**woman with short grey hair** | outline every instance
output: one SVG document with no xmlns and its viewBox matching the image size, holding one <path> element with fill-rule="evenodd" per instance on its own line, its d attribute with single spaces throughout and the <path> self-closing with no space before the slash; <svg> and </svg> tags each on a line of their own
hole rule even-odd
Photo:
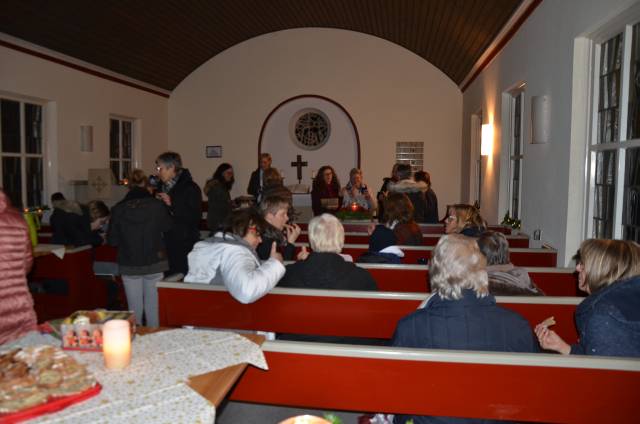
<svg viewBox="0 0 640 424">
<path fill-rule="evenodd" d="M 528 322 L 520 315 L 497 305 L 494 297 L 489 293 L 486 269 L 486 260 L 480 251 L 474 239 L 459 234 L 452 234 L 441 237 L 433 252 L 429 270 L 431 286 L 434 293 L 423 309 L 419 309 L 399 321 L 392 342 L 393 346 L 419 348 L 489 351 L 524 352 L 537 352 L 537 345 Z M 436 422 L 428 417 L 408 416 L 399 415 L 395 417 L 395 423 L 404 423 L 411 419 L 416 423 Z M 444 419 L 437 422 L 450 422 Z M 467 422 L 461 419 L 455 422 Z"/>
<path fill-rule="evenodd" d="M 532 282 L 528 273 L 524 268 L 514 266 L 510 261 L 509 248 L 508 242 L 506 238 L 502 233 L 491 231 L 486 231 L 476 240 L 480 250 L 487 260 L 487 269 L 489 284 L 489 290 L 493 295 L 506 296 L 541 296 L 545 293 Z"/>
</svg>

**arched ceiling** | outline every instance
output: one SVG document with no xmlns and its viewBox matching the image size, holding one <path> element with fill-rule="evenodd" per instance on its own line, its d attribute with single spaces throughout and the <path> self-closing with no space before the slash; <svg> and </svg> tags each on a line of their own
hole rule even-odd
<svg viewBox="0 0 640 424">
<path fill-rule="evenodd" d="M 0 31 L 15 37 L 132 78 L 170 91 L 199 66 L 217 54 L 248 39 L 275 31 L 305 27 L 336 28 L 355 31 L 383 38 L 406 48 L 433 64 L 459 85 L 523 0 L 145 0 L 57 0 L 53 1 L 19 0 L 6 0 L 1 2 Z"/>
</svg>

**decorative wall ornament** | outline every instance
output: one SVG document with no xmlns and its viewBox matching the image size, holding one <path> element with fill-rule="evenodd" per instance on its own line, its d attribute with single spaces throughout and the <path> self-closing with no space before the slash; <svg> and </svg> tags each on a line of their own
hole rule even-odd
<svg viewBox="0 0 640 424">
<path fill-rule="evenodd" d="M 331 126 L 330 121 L 326 114 L 317 109 L 306 108 L 297 112 L 293 117 L 291 121 L 291 137 L 293 142 L 299 147 L 306 150 L 316 150 L 321 148 L 329 141 L 331 130 Z"/>
</svg>

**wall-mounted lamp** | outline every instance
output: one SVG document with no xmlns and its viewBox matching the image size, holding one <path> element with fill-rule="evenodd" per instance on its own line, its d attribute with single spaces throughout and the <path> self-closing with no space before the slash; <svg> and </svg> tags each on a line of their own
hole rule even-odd
<svg viewBox="0 0 640 424">
<path fill-rule="evenodd" d="M 542 96 L 535 96 L 531 98 L 532 105 L 531 109 L 532 129 L 532 143 L 537 144 L 550 142 L 550 121 L 551 117 L 550 112 L 550 96 L 544 95 Z"/>
<path fill-rule="evenodd" d="M 494 133 L 493 132 L 493 124 L 483 124 L 481 128 L 481 153 L 480 151 L 481 156 L 489 156 L 492 154 Z"/>
<path fill-rule="evenodd" d="M 93 152 L 93 127 L 89 125 L 84 125 L 80 127 L 80 151 L 83 152 L 89 152 L 87 153 Z"/>
</svg>

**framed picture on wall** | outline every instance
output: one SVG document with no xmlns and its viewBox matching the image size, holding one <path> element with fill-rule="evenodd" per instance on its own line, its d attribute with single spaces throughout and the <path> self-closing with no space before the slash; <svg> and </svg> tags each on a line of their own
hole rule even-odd
<svg viewBox="0 0 640 424">
<path fill-rule="evenodd" d="M 221 158 L 222 156 L 222 146 L 218 145 L 216 146 L 206 146 L 206 158 Z"/>
</svg>

